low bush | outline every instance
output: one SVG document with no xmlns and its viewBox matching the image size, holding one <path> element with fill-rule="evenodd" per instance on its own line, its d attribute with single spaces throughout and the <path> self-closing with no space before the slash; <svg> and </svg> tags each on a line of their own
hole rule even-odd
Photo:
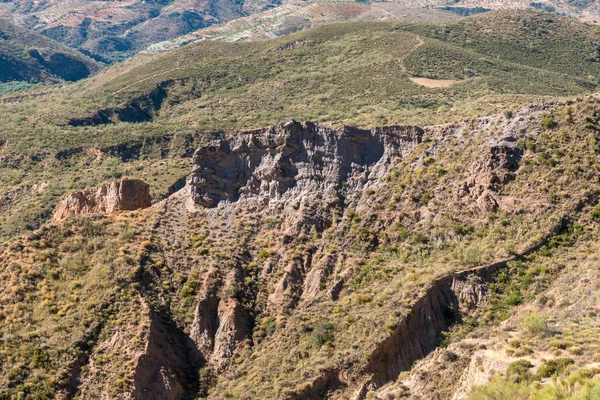
<svg viewBox="0 0 600 400">
<path fill-rule="evenodd" d="M 548 329 L 545 319 L 541 317 L 537 314 L 533 312 L 529 312 L 520 319 L 519 324 L 520 328 L 525 331 L 531 334 L 542 337 L 547 335 Z"/>
<path fill-rule="evenodd" d="M 536 375 L 540 378 L 548 378 L 559 374 L 563 372 L 569 365 L 573 365 L 575 363 L 573 359 L 569 358 L 560 358 L 556 359 L 553 359 L 546 362 L 539 367 Z"/>
</svg>

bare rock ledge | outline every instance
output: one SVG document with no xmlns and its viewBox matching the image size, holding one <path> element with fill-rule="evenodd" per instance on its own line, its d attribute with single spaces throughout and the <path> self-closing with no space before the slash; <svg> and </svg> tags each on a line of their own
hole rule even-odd
<svg viewBox="0 0 600 400">
<path fill-rule="evenodd" d="M 71 215 L 102 213 L 111 213 L 117 211 L 129 211 L 146 208 L 151 206 L 151 201 L 149 185 L 141 180 L 135 179 L 124 179 L 104 184 L 95 189 L 74 192 L 66 196 L 56 208 L 52 221 L 57 222 L 61 221 Z"/>
</svg>

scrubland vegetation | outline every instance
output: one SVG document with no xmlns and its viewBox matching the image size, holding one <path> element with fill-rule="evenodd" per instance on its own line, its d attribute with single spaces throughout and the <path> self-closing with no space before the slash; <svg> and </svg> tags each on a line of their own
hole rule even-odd
<svg viewBox="0 0 600 400">
<path fill-rule="evenodd" d="M 147 351 L 151 327 L 159 318 L 175 337 L 189 338 L 208 281 L 220 286 L 219 301 L 238 306 L 248 317 L 249 333 L 222 371 L 200 363 L 188 366 L 191 377 L 180 389 L 194 398 L 285 398 L 307 394 L 321 377 L 337 373 L 343 384 L 324 388 L 329 396 L 343 396 L 360 385 L 375 348 L 398 329 L 435 280 L 450 273 L 509 259 L 482 288 L 485 298 L 471 314 L 457 315 L 463 304 L 443 310 L 454 326 L 441 334 L 438 345 L 448 349 L 465 344 L 472 352 L 488 350 L 509 366 L 488 384 L 471 391 L 470 399 L 592 399 L 599 394 L 598 289 L 597 253 L 600 188 L 600 100 L 588 94 L 597 88 L 600 65 L 597 59 L 598 29 L 553 15 L 514 12 L 485 14 L 452 24 L 351 23 L 325 26 L 281 38 L 253 43 L 200 42 L 165 54 L 138 56 L 79 83 L 30 89 L 5 98 L 0 110 L 0 274 L 7 287 L 0 299 L 0 398 L 84 397 L 81 386 L 116 399 L 133 390 L 137 363 Z M 319 198 L 297 202 L 269 214 L 264 206 L 236 212 L 229 208 L 169 214 L 167 203 L 142 211 L 110 215 L 76 216 L 60 224 L 46 225 L 57 202 L 66 192 L 129 176 L 147 180 L 156 202 L 180 190 L 191 170 L 193 149 L 214 138 L 230 138 L 240 130 L 261 127 L 290 118 L 364 127 L 413 123 L 428 127 L 407 155 L 393 154 L 394 165 L 377 184 L 355 194 L 357 207 L 346 207 L 347 191 L 340 189 L 326 218 L 319 214 Z M 281 277 L 294 265 L 317 265 L 331 269 L 311 287 L 316 293 L 309 303 L 274 305 Z M 331 225 L 288 232 L 282 214 L 310 222 L 331 219 Z M 461 80 L 450 87 L 433 89 L 411 83 L 409 76 Z M 405 371 L 395 383 L 404 384 L 411 371 Z M 182 378 L 172 371 L 162 376 Z"/>
</svg>

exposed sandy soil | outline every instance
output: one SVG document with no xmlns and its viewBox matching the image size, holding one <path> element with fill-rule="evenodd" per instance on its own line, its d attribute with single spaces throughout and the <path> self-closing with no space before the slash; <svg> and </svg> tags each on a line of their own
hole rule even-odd
<svg viewBox="0 0 600 400">
<path fill-rule="evenodd" d="M 448 87 L 455 83 L 460 82 L 457 80 L 449 80 L 435 79 L 421 78 L 413 77 L 409 77 L 410 80 L 416 84 L 430 88 L 441 88 Z"/>
<path fill-rule="evenodd" d="M 600 23 L 600 16 L 598 15 L 592 15 L 590 16 L 581 17 L 580 19 L 581 21 L 589 23 L 598 24 Z"/>
</svg>

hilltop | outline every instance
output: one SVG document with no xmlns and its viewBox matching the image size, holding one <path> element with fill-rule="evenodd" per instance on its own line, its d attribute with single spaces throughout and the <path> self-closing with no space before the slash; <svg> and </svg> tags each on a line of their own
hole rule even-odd
<svg viewBox="0 0 600 400">
<path fill-rule="evenodd" d="M 374 3 L 350 1 L 330 2 L 306 2 L 286 4 L 269 10 L 233 20 L 227 23 L 209 26 L 176 38 L 161 42 L 155 43 L 147 48 L 144 52 L 154 53 L 169 50 L 202 40 L 237 41 L 250 41 L 273 38 L 335 22 L 363 21 L 397 22 L 414 23 L 439 22 L 452 21 L 461 18 L 457 14 L 450 11 L 426 8 L 417 8 L 394 2 L 380 2 Z"/>
<path fill-rule="evenodd" d="M 410 31 L 473 51 L 486 56 L 538 68 L 594 80 L 598 80 L 598 66 L 600 62 L 600 49 L 598 39 L 600 30 L 597 26 L 592 27 L 572 19 L 560 17 L 548 13 L 528 12 L 498 11 L 499 12 L 481 14 L 474 17 L 447 24 L 416 25 L 409 28 Z"/>
</svg>

